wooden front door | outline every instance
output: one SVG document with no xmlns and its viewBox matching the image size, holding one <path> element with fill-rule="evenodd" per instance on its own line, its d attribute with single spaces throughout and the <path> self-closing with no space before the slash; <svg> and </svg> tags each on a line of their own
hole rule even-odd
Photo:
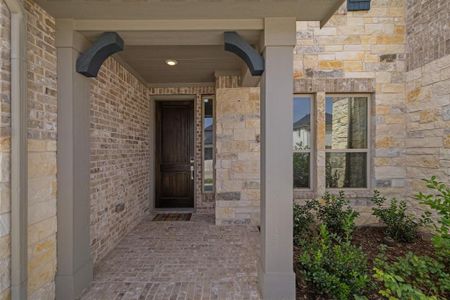
<svg viewBox="0 0 450 300">
<path fill-rule="evenodd" d="M 156 208 L 193 208 L 194 206 L 194 126 L 193 101 L 162 101 L 156 103 Z"/>
</svg>

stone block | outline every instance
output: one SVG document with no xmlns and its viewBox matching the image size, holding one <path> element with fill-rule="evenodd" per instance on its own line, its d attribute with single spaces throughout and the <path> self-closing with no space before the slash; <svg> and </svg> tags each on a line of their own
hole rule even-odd
<svg viewBox="0 0 450 300">
<path fill-rule="evenodd" d="M 343 63 L 342 61 L 334 60 L 325 60 L 323 61 L 319 61 L 319 68 L 324 69 L 330 70 L 339 69 L 343 68 Z"/>
<path fill-rule="evenodd" d="M 218 193 L 216 194 L 216 198 L 217 200 L 232 201 L 239 201 L 241 198 L 241 193 L 239 192 L 221 192 L 223 193 Z"/>
</svg>

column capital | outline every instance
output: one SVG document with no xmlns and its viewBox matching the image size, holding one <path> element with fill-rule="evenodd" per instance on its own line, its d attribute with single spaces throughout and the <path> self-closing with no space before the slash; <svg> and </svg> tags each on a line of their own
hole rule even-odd
<svg viewBox="0 0 450 300">
<path fill-rule="evenodd" d="M 82 52 L 90 47 L 91 43 L 81 34 L 75 30 L 75 20 L 71 19 L 56 19 L 56 29 L 55 40 L 56 48 L 72 48 L 78 52 Z"/>
<path fill-rule="evenodd" d="M 296 44 L 296 19 L 293 17 L 268 17 L 264 19 L 264 31 L 262 41 L 262 49 L 271 46 L 289 46 L 294 47 Z"/>
</svg>

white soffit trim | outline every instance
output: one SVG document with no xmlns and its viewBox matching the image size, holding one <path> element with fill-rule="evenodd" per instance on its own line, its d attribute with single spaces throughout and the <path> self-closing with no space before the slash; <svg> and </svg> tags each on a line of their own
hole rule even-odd
<svg viewBox="0 0 450 300">
<path fill-rule="evenodd" d="M 109 20 L 74 20 L 74 29 L 78 31 L 175 31 L 220 30 L 262 30 L 264 27 L 264 23 L 262 19 L 207 19 L 193 20 L 189 19 L 181 20 Z"/>
<path fill-rule="evenodd" d="M 129 2 L 129 0 L 93 0 L 89 1 L 83 0 L 36 0 L 36 2 L 52 15 L 57 18 L 88 19 L 149 20 L 172 20 L 195 19 L 262 19 L 266 17 L 294 17 L 299 21 L 322 21 L 335 11 L 336 7 L 344 2 L 342 0 L 269 0 L 247 1 L 237 0 L 233 1 L 225 0 L 206 1 L 202 0 L 180 0 L 176 1 L 158 0 L 146 0 Z"/>
</svg>

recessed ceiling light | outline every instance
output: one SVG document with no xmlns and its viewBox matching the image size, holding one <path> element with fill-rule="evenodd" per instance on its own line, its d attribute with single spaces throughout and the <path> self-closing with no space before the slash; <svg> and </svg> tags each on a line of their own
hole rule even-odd
<svg viewBox="0 0 450 300">
<path fill-rule="evenodd" d="M 174 59 L 168 59 L 165 61 L 167 65 L 172 66 L 174 66 L 178 64 L 178 61 Z"/>
</svg>

